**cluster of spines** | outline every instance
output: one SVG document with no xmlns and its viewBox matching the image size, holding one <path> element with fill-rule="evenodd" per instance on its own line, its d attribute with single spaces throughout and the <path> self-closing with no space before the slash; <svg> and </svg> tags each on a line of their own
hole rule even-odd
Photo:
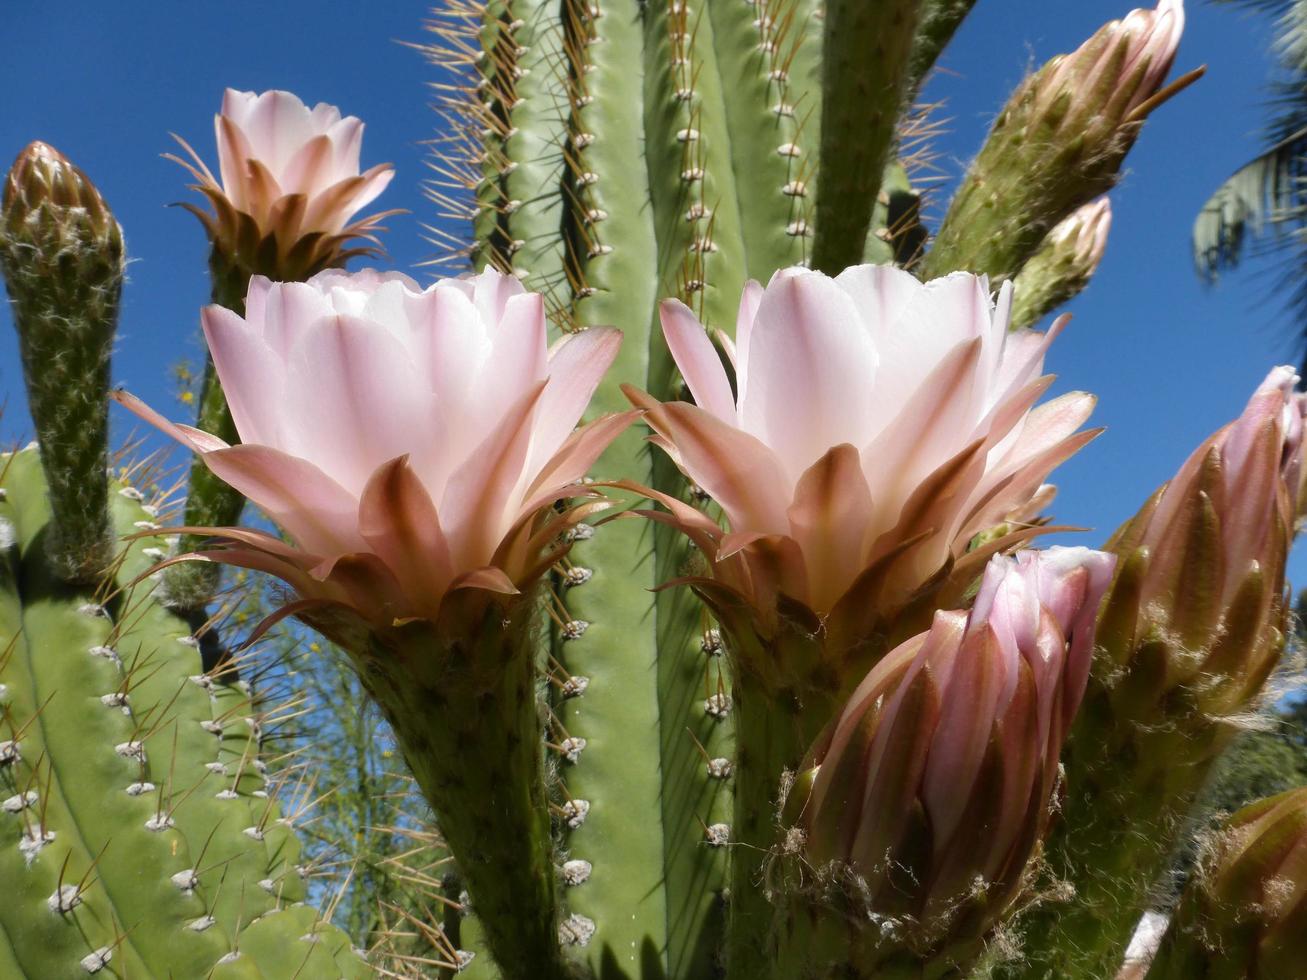
<svg viewBox="0 0 1307 980">
<path fill-rule="evenodd" d="M 442 120 L 440 135 L 432 141 L 432 168 L 436 175 L 426 186 L 427 197 L 437 206 L 437 216 L 446 220 L 471 223 L 474 235 L 470 244 L 460 235 L 435 226 L 427 228 L 440 252 L 430 264 L 442 272 L 456 272 L 469 261 L 477 268 L 488 266 L 506 272 L 512 268 L 506 226 L 509 199 L 503 182 L 512 168 L 504 149 L 510 129 L 509 110 L 516 101 L 517 49 L 512 36 L 511 0 L 454 0 L 437 8 L 425 28 L 438 39 L 422 49 L 443 76 L 432 84 L 437 93 L 436 108 Z"/>
</svg>

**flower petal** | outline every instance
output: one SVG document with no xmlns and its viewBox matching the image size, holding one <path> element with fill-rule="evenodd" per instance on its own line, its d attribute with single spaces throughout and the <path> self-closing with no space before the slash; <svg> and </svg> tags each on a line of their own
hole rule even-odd
<svg viewBox="0 0 1307 980">
<path fill-rule="evenodd" d="M 697 405 L 727 423 L 736 424 L 735 405 L 729 382 L 719 356 L 702 325 L 688 307 L 678 300 L 665 300 L 659 307 L 663 333 L 672 355 Z"/>
</svg>

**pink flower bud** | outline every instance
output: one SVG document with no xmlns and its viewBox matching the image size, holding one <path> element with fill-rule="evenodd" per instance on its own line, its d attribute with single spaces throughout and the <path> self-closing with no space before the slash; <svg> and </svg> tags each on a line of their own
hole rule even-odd
<svg viewBox="0 0 1307 980">
<path fill-rule="evenodd" d="M 946 929 L 971 897 L 983 897 L 983 918 L 992 923 L 1016 895 L 1026 862 L 1045 829 L 1061 746 L 1080 701 L 1088 675 L 1097 609 L 1113 575 L 1114 557 L 1084 548 L 1054 548 L 991 559 L 971 613 L 939 612 L 931 629 L 896 648 L 874 667 L 809 753 L 804 769 L 815 768 L 807 796 L 786 806 L 806 833 L 805 855 L 816 866 L 856 875 L 871 912 L 915 921 L 926 934 Z"/>
<path fill-rule="evenodd" d="M 1126 120 L 1158 92 L 1174 61 L 1184 28 L 1185 18 L 1182 0 L 1160 0 L 1156 9 L 1141 8 L 1130 11 L 1124 19 L 1107 23 L 1076 51 L 1053 60 L 1043 71 L 1048 74 L 1039 87 L 1040 101 L 1050 109 L 1058 99 L 1087 97 L 1113 117 Z"/>
<path fill-rule="evenodd" d="M 404 618 L 436 618 L 446 595 L 464 588 L 512 594 L 531 585 L 556 557 L 556 539 L 586 508 L 555 515 L 552 505 L 563 498 L 595 496 L 578 484 L 591 463 L 636 413 L 608 416 L 572 431 L 621 343 L 619 331 L 598 327 L 571 335 L 548 351 L 543 298 L 498 271 L 440 281 L 424 290 L 399 273 L 327 271 L 304 283 L 273 283 L 258 276 L 252 279 L 244 318 L 216 305 L 203 311 L 205 333 L 242 442 L 234 447 L 198 430 L 168 422 L 128 395 L 119 395 L 126 406 L 201 454 L 209 468 L 269 514 L 294 543 L 248 529 L 200 529 L 234 542 L 202 557 L 271 572 L 286 580 L 306 598 L 349 607 L 380 628 Z"/>
<path fill-rule="evenodd" d="M 1289 980 L 1302 974 L 1307 958 L 1307 810 L 1307 788 L 1299 788 L 1250 804 L 1239 811 L 1215 834 L 1208 838 L 1199 873 L 1193 876 L 1147 975 L 1158 980 L 1184 980 L 1210 974 L 1211 965 L 1218 962 L 1227 975 L 1265 980 Z"/>
<path fill-rule="evenodd" d="M 1270 372 L 1238 419 L 1221 429 L 1194 451 L 1177 474 L 1131 524 L 1114 550 L 1143 547 L 1151 557 L 1139 604 L 1145 616 L 1167 615 L 1186 643 L 1203 647 L 1215 641 L 1224 614 L 1252 577 L 1268 580 L 1257 590 L 1260 597 L 1254 619 L 1266 619 L 1277 600 L 1287 547 L 1295 520 L 1302 469 L 1303 400 L 1293 392 L 1298 379 L 1292 367 L 1277 367 Z"/>
</svg>

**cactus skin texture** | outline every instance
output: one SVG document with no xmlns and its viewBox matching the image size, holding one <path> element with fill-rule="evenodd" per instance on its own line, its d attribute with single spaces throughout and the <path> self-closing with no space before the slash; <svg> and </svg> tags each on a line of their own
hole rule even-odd
<svg viewBox="0 0 1307 980">
<path fill-rule="evenodd" d="M 732 333 L 742 284 L 793 264 L 837 267 L 863 260 L 929 268 L 918 199 L 896 154 L 901 113 L 973 5 L 971 0 L 895 0 L 894 4 L 825 4 L 810 0 L 455 0 L 434 11 L 428 52 L 446 92 L 431 195 L 443 217 L 466 221 L 470 238 L 442 235 L 452 271 L 491 266 L 517 275 L 545 297 L 560 332 L 614 324 L 627 335 L 620 356 L 592 401 L 595 414 L 628 407 L 617 385 L 632 382 L 657 398 L 688 397 L 663 342 L 654 307 L 663 296 L 683 299 L 710 329 Z M 735 708 L 719 626 L 689 590 L 659 586 L 694 571 L 698 557 L 669 528 L 620 519 L 595 529 L 583 526 L 547 600 L 555 626 L 541 660 L 553 701 L 546 740 L 583 739 L 584 750 L 571 756 L 549 750 L 558 776 L 551 801 L 562 855 L 588 864 L 584 878 L 564 878 L 562 937 L 581 967 L 599 978 L 721 976 L 729 909 L 762 900 L 758 887 L 740 894 L 760 869 L 727 884 L 739 834 L 732 815 Z M 932 275 L 960 268 L 1014 275 L 1051 228 L 1079 203 L 1046 194 L 990 202 L 985 243 L 1008 225 L 1039 226 L 1027 248 L 988 267 L 972 236 L 949 246 Z M 710 509 L 664 456 L 647 452 L 634 432 L 618 440 L 591 471 L 596 480 L 630 479 Z M 996 165 L 1019 187 L 1039 173 L 1056 186 L 1046 158 L 1007 153 Z M 1110 159 L 1096 158 L 1095 180 L 1109 187 L 1139 127 L 1132 121 Z M 947 212 L 944 224 L 966 229 L 973 198 L 962 192 Z M 471 949 L 487 924 L 475 915 L 462 921 L 461 948 Z M 853 57 L 869 33 L 886 54 L 878 59 Z M 831 215 L 830 254 L 823 262 L 820 215 Z M 484 955 L 467 967 L 468 976 L 494 975 Z M 731 971 L 745 978 L 754 959 L 742 952 Z M 757 813 L 762 834 L 776 815 Z M 748 952 L 749 933 L 733 947 Z"/>
<path fill-rule="evenodd" d="M 0 220 L 0 267 L 7 284 L 20 344 L 32 416 L 41 442 L 50 447 L 44 459 L 57 517 L 45 542 L 60 579 L 84 584 L 98 579 L 112 556 L 106 486 L 103 475 L 107 466 L 107 405 L 105 397 L 126 258 L 122 232 L 104 200 L 86 175 L 53 147 L 37 141 L 21 151 L 6 180 Z"/>
<path fill-rule="evenodd" d="M 304 905 L 296 839 L 270 797 L 259 754 L 261 714 L 246 685 L 203 674 L 198 645 L 187 624 L 149 597 L 150 579 L 130 585 L 159 559 L 146 539 L 133 543 L 115 564 L 115 576 L 88 588 L 60 583 L 43 545 L 53 521 L 36 448 L 0 457 L 0 545 L 0 691 L 5 762 L 0 767 L 0 875 L 7 897 L 0 907 L 0 962 L 13 976 L 48 977 L 118 976 L 359 977 L 372 975 L 341 933 Z M 116 533 L 140 533 L 156 516 L 133 487 L 115 484 L 110 497 Z"/>
</svg>

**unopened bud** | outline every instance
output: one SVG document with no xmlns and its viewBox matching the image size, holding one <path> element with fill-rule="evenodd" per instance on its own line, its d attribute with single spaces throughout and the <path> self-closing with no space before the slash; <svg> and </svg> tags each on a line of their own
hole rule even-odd
<svg viewBox="0 0 1307 980">
<path fill-rule="evenodd" d="M 1194 71 L 1163 89 L 1163 82 L 1173 62 L 1184 26 L 1183 0 L 1161 0 L 1155 9 L 1133 10 L 1125 19 L 1108 23 L 1074 52 L 1053 58 L 1017 88 L 1000 114 L 952 203 L 922 272 L 927 279 L 961 269 L 986 273 L 994 279 L 1012 278 L 1038 249 L 1047 232 L 1077 209 L 1114 186 L 1123 162 L 1150 112 L 1201 75 Z"/>
<path fill-rule="evenodd" d="M 31 412 L 41 448 L 53 515 L 49 545 L 58 573 L 69 581 L 92 582 L 108 564 L 111 548 L 107 502 L 107 402 L 110 357 L 126 260 L 122 233 L 109 208 L 89 178 L 53 147 L 36 141 L 21 152 L 6 178 L 0 218 L 0 268 L 5 278 L 18 334 Z"/>
<path fill-rule="evenodd" d="M 1014 296 L 1009 328 L 1014 330 L 1033 326 L 1044 316 L 1071 300 L 1085 288 L 1096 271 L 1106 248 L 1112 217 L 1109 198 L 1104 197 L 1079 208 L 1050 231 L 1037 252 L 1028 260 L 1014 280 Z"/>
<path fill-rule="evenodd" d="M 1300 788 L 1260 801 L 1238 811 L 1207 844 L 1207 852 L 1184 895 L 1147 976 L 1152 980 L 1185 980 L 1213 975 L 1209 965 L 1219 962 L 1221 975 L 1259 980 L 1291 980 L 1302 975 L 1307 959 L 1307 788 Z"/>
<path fill-rule="evenodd" d="M 903 942 L 921 952 L 946 941 L 975 942 L 999 919 L 1019 893 L 1026 863 L 1047 826 L 1060 749 L 1087 679 L 1097 608 L 1112 576 L 1113 557 L 1083 548 L 1057 548 L 991 560 L 971 613 L 939 612 L 931 629 L 897 648 L 875 666 L 813 749 L 788 798 L 785 811 L 803 828 L 805 858 L 817 871 L 820 889 L 834 882 L 844 894 L 861 895 L 867 917 L 894 917 Z"/>
</svg>

